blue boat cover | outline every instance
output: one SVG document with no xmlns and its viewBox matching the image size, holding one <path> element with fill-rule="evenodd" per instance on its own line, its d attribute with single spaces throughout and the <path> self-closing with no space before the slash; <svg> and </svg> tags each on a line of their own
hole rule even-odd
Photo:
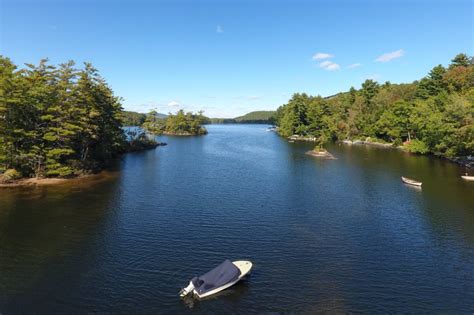
<svg viewBox="0 0 474 315">
<path fill-rule="evenodd" d="M 202 295 L 203 294 L 220 287 L 226 284 L 237 280 L 240 275 L 240 271 L 230 260 L 226 260 L 215 268 L 203 275 L 199 277 L 195 277 L 191 280 L 197 292 Z"/>
</svg>

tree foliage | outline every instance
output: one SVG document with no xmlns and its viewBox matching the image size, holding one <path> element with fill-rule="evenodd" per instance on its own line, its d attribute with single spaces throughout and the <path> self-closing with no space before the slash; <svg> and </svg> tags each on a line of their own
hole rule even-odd
<svg viewBox="0 0 474 315">
<path fill-rule="evenodd" d="M 238 123 L 259 123 L 263 124 L 272 123 L 274 122 L 274 119 L 275 111 L 254 111 L 246 114 L 245 115 L 234 118 L 235 122 Z"/>
<path fill-rule="evenodd" d="M 123 111 L 122 114 L 122 122 L 124 126 L 140 126 L 145 122 L 146 118 L 146 114 L 130 111 Z"/>
<path fill-rule="evenodd" d="M 68 176 L 81 171 L 87 171 L 99 168 L 124 148 L 124 137 L 120 121 L 121 107 L 120 101 L 91 64 L 85 63 L 84 68 L 77 70 L 73 61 L 55 66 L 48 64 L 48 59 L 43 59 L 37 65 L 29 64 L 23 69 L 19 69 L 7 58 L 0 56 L 0 170 L 15 169 L 25 176 Z"/>
<path fill-rule="evenodd" d="M 440 65 L 433 68 L 426 77 L 409 84 L 392 84 L 388 82 L 382 85 L 372 80 L 366 80 L 359 90 L 352 88 L 347 92 L 326 98 L 309 96 L 305 94 L 296 94 L 285 104 L 278 108 L 276 116 L 280 134 L 284 136 L 298 135 L 318 138 L 319 143 L 338 140 L 365 138 L 369 137 L 396 144 L 406 143 L 410 151 L 421 153 L 434 153 L 450 157 L 474 154 L 474 67 L 473 58 L 463 54 L 458 54 L 447 68 Z"/>
<path fill-rule="evenodd" d="M 204 116 L 202 110 L 197 113 L 187 112 L 185 114 L 184 110 L 180 109 L 175 114 L 169 113 L 167 117 L 163 118 L 155 111 L 151 111 L 147 116 L 143 125 L 143 128 L 154 134 L 184 135 L 202 135 L 207 134 L 207 130 L 202 125 L 208 121 L 208 118 Z"/>
</svg>

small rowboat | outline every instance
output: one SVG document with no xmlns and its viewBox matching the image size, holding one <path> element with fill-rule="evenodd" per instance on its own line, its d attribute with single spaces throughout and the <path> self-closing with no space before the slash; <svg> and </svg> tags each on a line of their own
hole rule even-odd
<svg viewBox="0 0 474 315">
<path fill-rule="evenodd" d="M 253 264 L 249 261 L 236 261 L 232 262 L 226 259 L 224 262 L 205 274 L 199 277 L 195 277 L 189 282 L 188 286 L 182 289 L 179 293 L 180 297 L 184 297 L 191 293 L 198 298 L 204 298 L 213 295 L 235 284 L 245 276 L 250 273 Z"/>
<path fill-rule="evenodd" d="M 422 182 L 419 182 L 402 176 L 401 178 L 403 182 L 409 185 L 418 186 L 422 186 Z"/>
<path fill-rule="evenodd" d="M 460 177 L 463 179 L 469 181 L 474 181 L 474 176 L 471 176 L 465 175 Z"/>
</svg>

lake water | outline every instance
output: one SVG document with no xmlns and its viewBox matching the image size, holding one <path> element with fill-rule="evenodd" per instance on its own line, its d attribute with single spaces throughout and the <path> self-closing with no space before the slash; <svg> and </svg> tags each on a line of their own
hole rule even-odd
<svg viewBox="0 0 474 315">
<path fill-rule="evenodd" d="M 1 314 L 96 312 L 125 313 L 193 313 L 318 312 L 443 312 L 472 313 L 474 309 L 474 183 L 463 182 L 460 178 L 465 169 L 440 159 L 411 155 L 395 150 L 361 146 L 333 145 L 328 147 L 338 160 L 319 160 L 304 154 L 312 147 L 311 143 L 289 143 L 261 125 L 211 125 L 207 137 L 158 137 L 169 145 L 146 152 L 127 154 L 104 179 L 59 186 L 0 190 L 0 310 Z M 177 293 L 193 276 L 202 274 L 226 259 L 250 259 L 255 266 L 249 278 L 214 298 L 201 301 L 181 300 Z M 423 190 L 404 185 L 399 178 L 403 175 L 423 181 Z"/>
</svg>

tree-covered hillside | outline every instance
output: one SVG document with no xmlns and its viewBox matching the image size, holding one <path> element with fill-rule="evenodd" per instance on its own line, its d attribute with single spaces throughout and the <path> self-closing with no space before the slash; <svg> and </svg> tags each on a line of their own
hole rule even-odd
<svg viewBox="0 0 474 315">
<path fill-rule="evenodd" d="M 273 122 L 273 118 L 276 113 L 275 111 L 254 111 L 241 116 L 234 118 L 237 123 L 269 123 Z"/>
<path fill-rule="evenodd" d="M 421 153 L 433 153 L 449 157 L 474 155 L 474 59 L 464 54 L 458 54 L 447 68 L 440 65 L 436 66 L 422 80 L 407 84 L 392 84 L 388 82 L 381 84 L 371 80 L 366 80 L 359 90 L 352 88 L 347 92 L 327 98 L 297 93 L 287 103 L 278 108 L 276 118 L 280 134 L 284 136 L 299 135 L 317 138 L 320 145 L 330 141 L 349 139 L 364 139 L 369 137 L 376 141 L 382 141 L 399 145 L 404 143 L 409 151 Z"/>
<path fill-rule="evenodd" d="M 241 116 L 234 118 L 210 118 L 208 122 L 215 124 L 239 124 L 237 123 L 246 124 L 273 124 L 275 121 L 275 117 L 276 111 L 253 111 Z"/>
</svg>

